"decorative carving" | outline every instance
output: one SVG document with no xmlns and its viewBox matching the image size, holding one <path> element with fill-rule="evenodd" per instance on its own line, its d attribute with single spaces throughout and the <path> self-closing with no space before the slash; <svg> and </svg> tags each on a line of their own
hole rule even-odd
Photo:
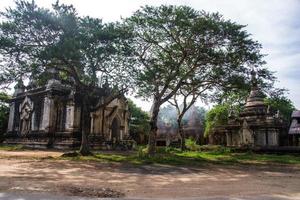
<svg viewBox="0 0 300 200">
<path fill-rule="evenodd" d="M 33 110 L 33 104 L 31 100 L 27 97 L 26 97 L 22 103 L 19 108 L 21 122 L 20 131 L 22 135 L 24 135 L 28 134 L 31 128 L 31 118 Z"/>
</svg>

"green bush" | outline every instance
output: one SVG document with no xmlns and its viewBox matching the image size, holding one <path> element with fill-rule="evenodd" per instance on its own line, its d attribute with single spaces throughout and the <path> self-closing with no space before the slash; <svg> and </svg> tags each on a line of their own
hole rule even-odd
<svg viewBox="0 0 300 200">
<path fill-rule="evenodd" d="M 138 153 L 138 157 L 141 158 L 148 158 L 149 157 L 148 152 L 148 147 L 143 146 L 139 146 L 138 148 L 138 152 L 136 153 Z"/>
<path fill-rule="evenodd" d="M 200 150 L 200 145 L 198 145 L 194 139 L 190 138 L 189 138 L 185 140 L 185 145 L 187 149 L 192 151 L 196 151 Z"/>
</svg>

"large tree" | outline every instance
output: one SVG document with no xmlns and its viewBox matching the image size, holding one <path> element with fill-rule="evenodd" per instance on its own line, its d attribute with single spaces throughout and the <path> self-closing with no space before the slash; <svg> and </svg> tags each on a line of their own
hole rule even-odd
<svg viewBox="0 0 300 200">
<path fill-rule="evenodd" d="M 137 60 L 136 64 L 140 69 L 136 79 L 137 90 L 137 94 L 142 97 L 148 99 L 153 99 L 150 122 L 151 128 L 149 139 L 148 150 L 150 154 L 154 154 L 155 150 L 157 123 L 157 118 L 159 111 L 161 105 L 166 102 L 175 95 L 185 82 L 192 77 L 197 77 L 198 83 L 204 85 L 208 84 L 212 87 L 221 87 L 223 80 L 235 79 L 237 77 L 246 77 L 250 74 L 250 69 L 254 68 L 262 74 L 269 74 L 267 70 L 261 67 L 264 63 L 263 56 L 260 52 L 261 46 L 258 42 L 254 41 L 244 29 L 245 26 L 226 20 L 219 13 L 209 13 L 202 11 L 198 11 L 186 6 L 163 6 L 157 7 L 145 6 L 134 13 L 132 17 L 128 18 L 125 22 L 132 29 L 134 39 L 131 44 L 136 56 Z"/>
<path fill-rule="evenodd" d="M 34 1 L 17 0 L 15 8 L 9 8 L 1 14 L 2 20 L 0 27 L 0 31 L 1 75 L 0 76 L 1 84 L 8 84 L 20 79 L 24 79 L 28 78 L 42 81 L 49 70 L 56 70 L 60 79 L 72 80 L 69 83 L 72 84 L 80 98 L 82 110 L 82 144 L 80 150 L 81 154 L 88 154 L 89 150 L 87 140 L 87 135 L 89 131 L 89 113 L 98 108 L 106 105 L 114 99 L 124 93 L 130 83 L 129 66 L 130 58 L 126 58 L 127 51 L 126 42 L 127 34 L 120 24 L 105 24 L 99 19 L 87 17 L 80 17 L 72 6 L 68 6 L 57 2 L 54 4 L 52 9 L 45 9 L 37 6 Z M 114 87 L 109 96 L 104 101 L 100 101 L 102 96 L 101 85 L 106 81 Z"/>
</svg>

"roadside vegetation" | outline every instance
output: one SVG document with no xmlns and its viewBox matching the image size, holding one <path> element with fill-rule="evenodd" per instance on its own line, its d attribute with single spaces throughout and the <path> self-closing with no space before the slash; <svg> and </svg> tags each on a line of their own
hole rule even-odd
<svg viewBox="0 0 300 200">
<path fill-rule="evenodd" d="M 255 153 L 250 151 L 244 152 L 239 152 L 234 149 L 217 146 L 201 146 L 202 150 L 198 151 L 190 151 L 192 150 L 182 151 L 177 148 L 172 148 L 164 147 L 158 148 L 155 156 L 149 156 L 143 147 L 139 147 L 138 151 L 124 152 L 94 152 L 94 155 L 88 156 L 80 156 L 80 155 L 68 157 L 62 157 L 62 159 L 81 161 L 113 162 L 117 162 L 124 163 L 141 165 L 152 164 L 160 164 L 180 166 L 199 166 L 209 164 L 256 164 L 260 165 L 271 164 L 300 164 L 300 156 L 294 155 L 262 154 Z"/>
<path fill-rule="evenodd" d="M 254 164 L 258 165 L 275 164 L 300 164 L 300 155 L 292 154 L 286 154 L 282 155 L 276 154 L 261 154 L 250 151 L 241 151 L 237 149 L 214 145 L 201 145 L 203 146 L 193 144 L 192 140 L 187 139 L 186 145 L 188 149 L 192 147 L 198 150 L 187 150 L 182 152 L 180 148 L 162 147 L 158 147 L 155 156 L 149 156 L 144 146 L 139 146 L 136 150 L 130 151 L 94 151 L 92 155 L 88 156 L 82 156 L 79 154 L 63 154 L 63 156 L 57 157 L 47 157 L 47 159 L 60 159 L 76 161 L 85 161 L 108 162 L 117 162 L 127 164 L 141 165 L 154 164 L 159 164 L 177 166 L 191 166 L 195 167 L 210 164 L 223 164 L 227 165 L 244 164 Z M 0 150 L 5 151 L 23 151 L 31 148 L 27 148 L 21 145 L 8 145 L 0 144 Z"/>
<path fill-rule="evenodd" d="M 0 144 L 0 150 L 11 151 L 16 151 L 25 150 L 26 148 L 22 145 L 10 145 Z"/>
</svg>

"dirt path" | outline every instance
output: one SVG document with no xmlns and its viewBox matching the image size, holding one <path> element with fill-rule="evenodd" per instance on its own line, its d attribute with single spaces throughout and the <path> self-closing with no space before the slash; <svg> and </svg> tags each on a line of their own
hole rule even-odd
<svg viewBox="0 0 300 200">
<path fill-rule="evenodd" d="M 59 156 L 61 152 L 30 151 L 10 152 L 4 151 L 0 151 L 0 190 L 6 192 L 23 191 L 59 193 L 65 188 L 78 187 L 92 188 L 94 190 L 100 190 L 103 188 L 109 188 L 122 193 L 129 198 L 133 197 L 138 198 L 151 198 L 155 197 L 166 198 L 210 197 L 223 196 L 229 196 L 236 197 L 264 195 L 280 199 L 300 199 L 300 166 L 292 165 L 253 166 L 232 166 L 214 165 L 210 164 L 204 167 L 199 168 L 149 165 L 149 166 L 137 166 L 115 163 L 76 162 L 74 161 L 42 159 L 43 157 L 54 156 Z M 39 159 L 31 159 L 35 157 Z"/>
</svg>

